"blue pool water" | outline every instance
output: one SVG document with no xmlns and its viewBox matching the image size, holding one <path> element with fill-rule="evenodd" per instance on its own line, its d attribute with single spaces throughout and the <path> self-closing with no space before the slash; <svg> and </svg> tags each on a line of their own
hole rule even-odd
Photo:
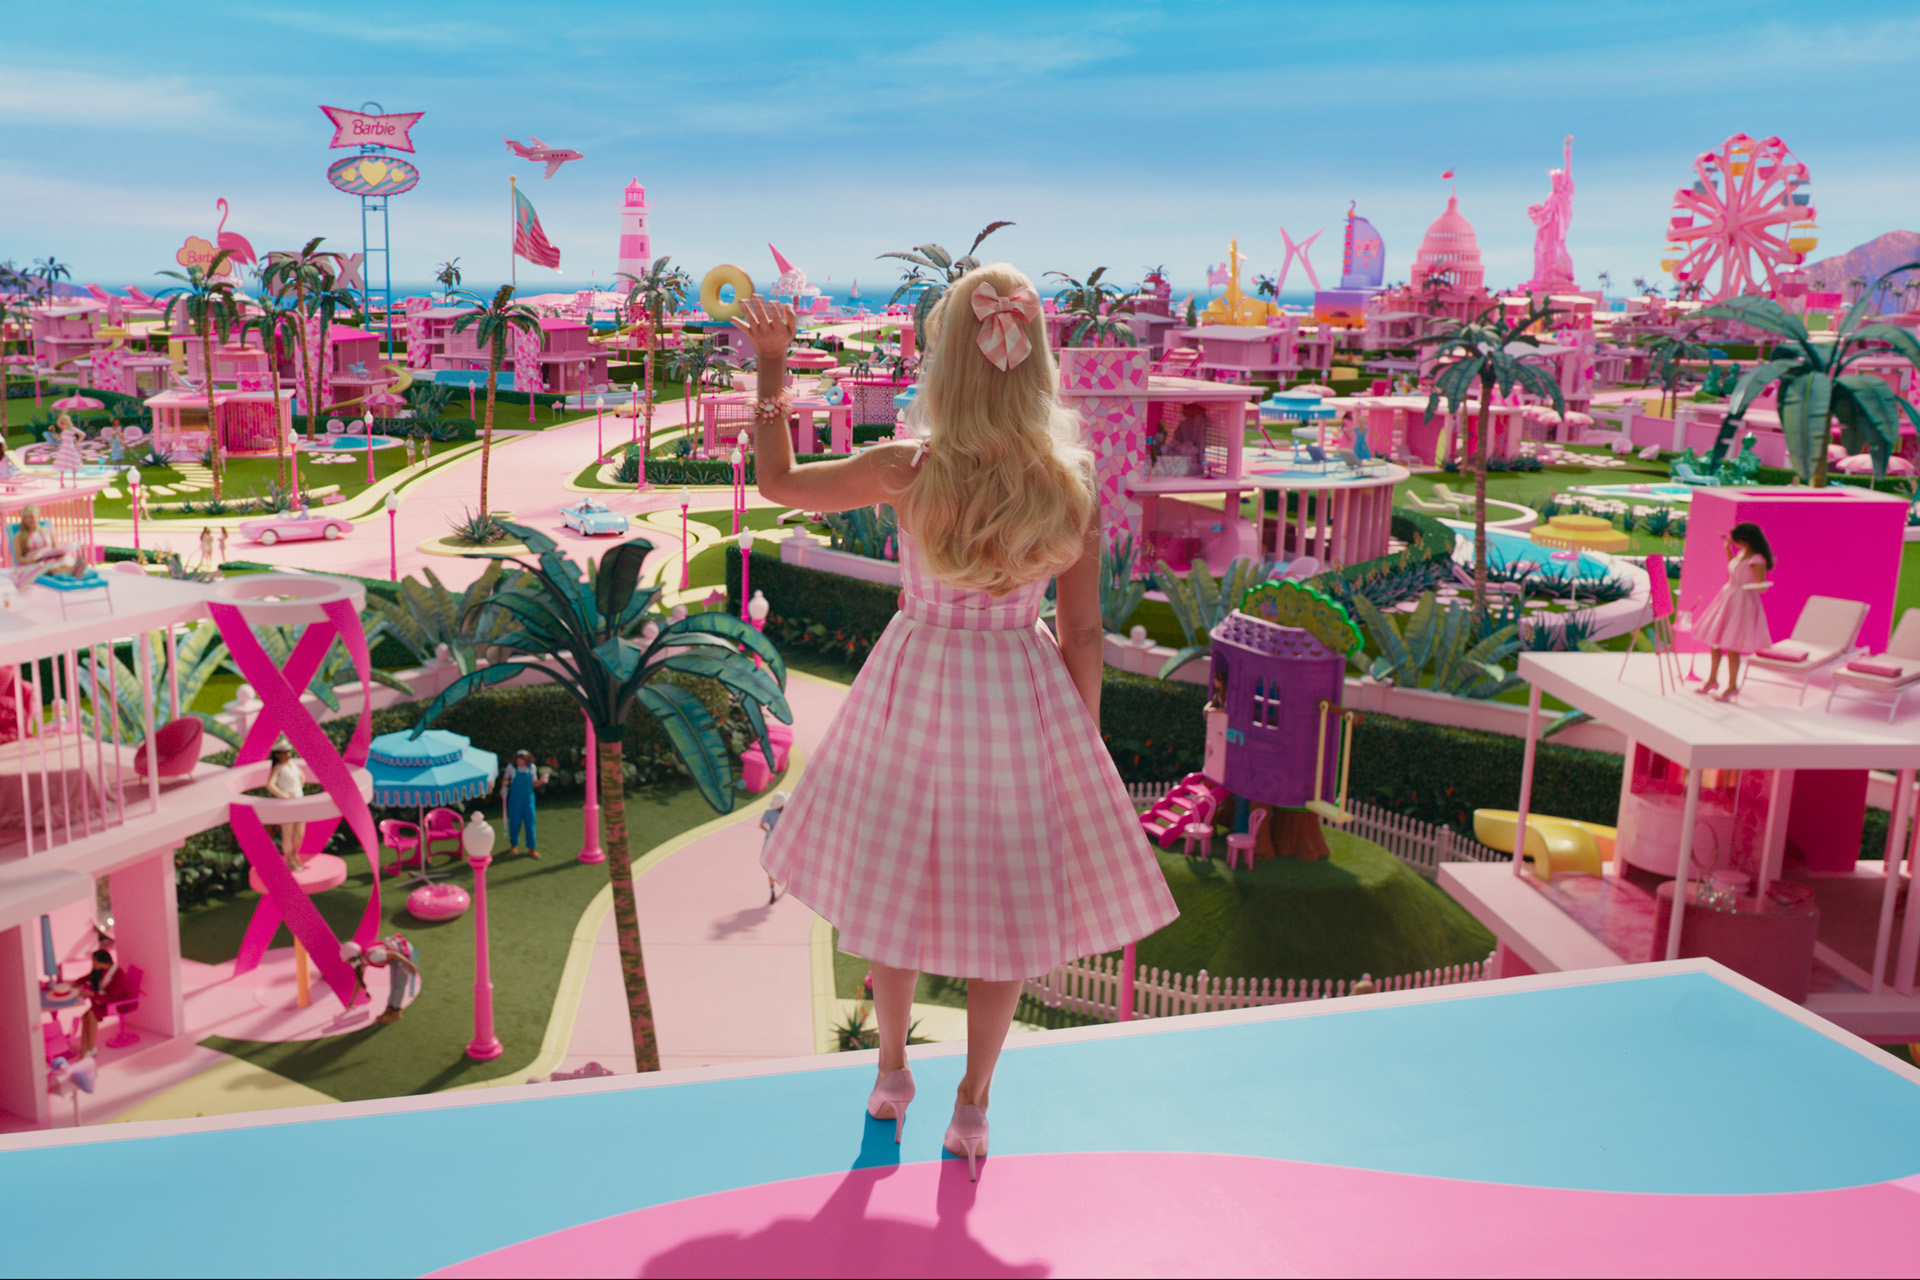
<svg viewBox="0 0 1920 1280">
<path fill-rule="evenodd" d="M 329 441 L 302 441 L 300 447 L 307 450 L 324 451 L 361 451 L 368 447 L 369 436 L 363 435 L 343 435 Z M 371 436 L 371 447 L 376 450 L 398 446 L 403 442 L 397 438 L 378 434 Z"/>
<path fill-rule="evenodd" d="M 1494 567 L 1505 568 L 1530 562 L 1548 573 L 1565 575 L 1568 562 L 1550 559 L 1555 549 L 1539 546 L 1526 537 L 1503 530 L 1489 529 L 1487 533 L 1489 545 L 1489 562 Z M 1612 571 L 1608 564 L 1589 552 L 1579 552 L 1578 573 L 1582 580 L 1601 580 L 1611 576 Z"/>
<path fill-rule="evenodd" d="M 1694 492 L 1690 486 L 1674 483 L 1663 483 L 1642 486 L 1628 485 L 1610 485 L 1578 486 L 1570 491 L 1586 495 L 1630 502 L 1687 502 Z"/>
</svg>

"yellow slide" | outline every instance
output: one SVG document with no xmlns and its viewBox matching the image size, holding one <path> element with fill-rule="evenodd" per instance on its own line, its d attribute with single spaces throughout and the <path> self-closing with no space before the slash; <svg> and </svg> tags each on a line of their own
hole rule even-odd
<svg viewBox="0 0 1920 1280">
<path fill-rule="evenodd" d="M 1602 864 L 1613 857 L 1617 828 L 1530 812 L 1524 854 L 1533 861 L 1535 872 L 1542 881 L 1550 881 L 1555 871 L 1601 875 Z M 1474 811 L 1475 838 L 1489 847 L 1506 853 L 1513 850 L 1517 811 L 1481 809 Z"/>
</svg>

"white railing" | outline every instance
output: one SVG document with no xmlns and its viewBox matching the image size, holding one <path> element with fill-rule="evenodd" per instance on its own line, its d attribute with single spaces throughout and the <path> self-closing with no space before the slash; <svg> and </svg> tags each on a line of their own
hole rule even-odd
<svg viewBox="0 0 1920 1280">
<path fill-rule="evenodd" d="M 1384 847 L 1405 864 L 1429 879 L 1435 879 L 1440 863 L 1460 861 L 1491 862 L 1510 862 L 1512 855 L 1494 850 L 1472 838 L 1446 827 L 1424 822 L 1373 805 L 1349 801 L 1348 808 L 1355 818 L 1342 829 Z"/>
<path fill-rule="evenodd" d="M 1126 783 L 1127 793 L 1136 810 L 1144 811 L 1166 796 L 1176 784 L 1172 782 L 1159 782 L 1155 783 Z"/>
<path fill-rule="evenodd" d="M 1141 966 L 1135 976 L 1133 1003 L 1135 1018 L 1170 1016 L 1324 999 L 1381 991 L 1396 991 L 1436 987 L 1491 978 L 1492 955 L 1481 961 L 1377 979 L 1365 974 L 1359 980 L 1216 978 L 1203 969 L 1195 976 Z M 1045 1006 L 1100 1021 L 1116 1021 L 1121 1003 L 1122 961 L 1110 956 L 1097 956 L 1059 966 L 1044 976 L 1026 980 L 1025 993 Z"/>
</svg>

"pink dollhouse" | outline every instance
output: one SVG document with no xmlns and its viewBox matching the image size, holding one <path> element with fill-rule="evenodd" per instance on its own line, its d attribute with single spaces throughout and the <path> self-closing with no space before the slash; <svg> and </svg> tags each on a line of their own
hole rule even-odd
<svg viewBox="0 0 1920 1280">
<path fill-rule="evenodd" d="M 1498 935 L 1504 976 L 1706 955 L 1872 1041 L 1920 1041 L 1920 911 L 1899 909 L 1917 843 L 1909 829 L 1920 759 L 1920 708 L 1828 700 L 1768 673 L 1748 676 L 1731 704 L 1698 697 L 1684 678 L 1677 689 L 1652 655 L 1551 654 L 1523 654 L 1518 671 L 1533 685 L 1518 808 L 1523 822 L 1530 806 L 1540 699 L 1548 693 L 1619 732 L 1626 741 L 1613 859 L 1596 874 L 1555 872 L 1544 882 L 1522 863 L 1442 866 L 1441 884 Z M 1787 637 L 1814 594 L 1863 603 L 1867 617 L 1855 640 L 1874 652 L 1887 646 L 1904 524 L 1905 499 L 1862 491 L 1781 489 L 1697 492 L 1690 515 L 1680 610 L 1693 611 L 1726 580 L 1721 534 L 1739 519 L 1765 528 L 1777 561 L 1764 604 L 1775 640 Z M 1890 811 L 1885 850 L 1861 851 L 1866 804 Z M 1831 667 L 1809 673 L 1816 685 L 1829 681 Z"/>
<path fill-rule="evenodd" d="M 1408 473 L 1385 463 L 1359 472 L 1336 463 L 1300 463 L 1265 451 L 1250 460 L 1244 446 L 1254 386 L 1148 374 L 1146 352 L 1136 348 L 1119 349 L 1069 349 L 1061 353 L 1061 397 L 1081 412 L 1096 459 L 1103 527 L 1108 536 L 1130 535 L 1139 549 L 1137 570 L 1147 573 L 1160 559 L 1179 572 L 1198 560 L 1220 573 L 1234 558 L 1286 559 L 1307 554 L 1325 563 L 1350 563 L 1385 555 L 1390 529 L 1393 486 Z M 1268 492 L 1277 492 L 1277 512 L 1268 514 Z M 1243 511 L 1242 499 L 1254 495 L 1252 514 Z"/>
<path fill-rule="evenodd" d="M 32 313 L 31 332 L 34 363 L 38 368 L 76 376 L 75 362 L 86 360 L 97 347 L 106 345 L 109 340 L 98 335 L 95 328 L 102 308 L 99 303 L 88 300 L 52 303 L 35 308 Z"/>
<path fill-rule="evenodd" d="M 255 625 L 303 625 L 336 631 L 366 679 L 367 652 L 357 615 L 365 600 L 358 584 L 323 577 L 268 575 L 207 585 L 115 573 L 111 613 L 64 616 L 52 592 L 35 587 L 13 604 L 0 631 L 0 668 L 18 674 L 6 690 L 14 725 L 33 723 L 33 733 L 0 743 L 0 1129 L 46 1128 L 52 1119 L 49 1090 L 56 1055 L 72 1059 L 83 1002 L 72 994 L 72 979 L 85 971 L 103 893 L 111 904 L 111 952 L 133 989 L 109 1035 L 104 1026 L 94 1046 L 101 1090 L 126 1094 L 188 1044 L 187 980 L 180 950 L 173 853 L 187 835 L 230 824 L 240 836 L 264 894 L 240 961 L 232 972 L 199 976 L 197 997 L 249 970 L 284 919 L 302 945 L 320 984 L 344 1000 L 353 989 L 353 974 L 339 959 L 339 942 L 306 897 L 262 828 L 263 823 L 306 822 L 310 866 L 336 825 L 345 819 L 370 852 L 374 835 L 363 794 L 368 711 L 344 752 L 334 749 L 298 701 L 312 670 L 275 670 L 250 632 Z M 172 652 L 176 627 L 213 617 L 268 707 L 230 770 L 189 759 L 146 768 L 148 746 L 164 749 L 173 735 L 156 721 L 156 684 L 168 678 L 153 662 L 137 661 L 140 688 L 128 722 L 106 715 L 82 719 L 83 694 L 98 680 L 112 688 L 115 652 Z M 270 800 L 244 794 L 266 782 L 266 748 L 282 730 L 295 739 L 305 767 L 327 790 L 298 800 Z M 380 921 L 376 905 L 354 936 L 368 942 Z M 49 711 L 45 719 L 20 714 L 34 705 Z"/>
</svg>

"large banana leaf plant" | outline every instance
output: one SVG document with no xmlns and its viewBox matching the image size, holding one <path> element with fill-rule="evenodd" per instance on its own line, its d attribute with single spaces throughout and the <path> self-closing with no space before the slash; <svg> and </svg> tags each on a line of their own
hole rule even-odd
<svg viewBox="0 0 1920 1280">
<path fill-rule="evenodd" d="M 210 678 L 230 667 L 229 653 L 216 624 L 203 620 L 177 637 L 175 647 L 176 679 L 168 679 L 165 649 L 159 633 L 146 634 L 155 708 L 155 727 L 188 715 L 200 720 L 207 734 L 236 747 L 242 743 L 239 735 L 211 715 L 184 710 L 196 702 Z M 91 661 L 80 662 L 77 672 L 78 682 L 87 699 L 82 721 L 91 733 L 96 717 L 104 715 L 101 727 L 102 737 L 133 745 L 144 740 L 144 703 L 141 678 L 136 668 L 121 656 L 118 646 L 110 647 L 97 688 Z M 173 695 L 177 688 L 179 707 L 174 706 Z"/>
<path fill-rule="evenodd" d="M 509 615 L 483 607 L 502 581 L 503 565 L 490 562 L 478 579 L 457 595 L 444 586 L 430 568 L 424 570 L 426 583 L 410 576 L 399 583 L 401 598 L 397 603 L 369 594 L 368 605 L 376 620 L 369 632 L 370 644 L 383 635 L 391 636 L 423 664 L 432 660 L 443 644 L 463 675 L 476 670 L 481 652 L 514 623 Z"/>
<path fill-rule="evenodd" d="M 746 622 L 718 611 L 668 619 L 656 609 L 661 588 L 638 586 L 638 576 L 652 544 L 637 538 L 611 548 L 584 572 L 542 531 L 509 522 L 504 525 L 533 559 L 509 553 L 481 553 L 517 565 L 502 589 L 472 608 L 509 614 L 515 625 L 493 639 L 513 656 L 460 677 L 431 703 L 415 729 L 423 732 L 451 705 L 468 694 L 528 672 L 542 673 L 573 696 L 596 733 L 602 825 L 636 1064 L 644 1072 L 660 1067 L 643 961 L 626 824 L 622 751 L 625 729 L 636 703 L 657 718 L 706 802 L 723 814 L 734 805 L 732 761 L 713 716 L 692 692 L 660 677 L 669 672 L 716 679 L 737 696 L 770 766 L 773 760 L 764 715 L 792 721 L 784 696 L 785 666 L 777 650 Z"/>
<path fill-rule="evenodd" d="M 1911 331 L 1886 323 L 1863 324 L 1873 299 L 1890 276 L 1920 267 L 1915 261 L 1886 272 L 1852 304 L 1830 336 L 1813 337 L 1801 319 L 1770 298 L 1745 295 L 1702 310 L 1700 317 L 1732 320 L 1784 339 L 1766 360 L 1741 375 L 1710 457 L 1716 467 L 1739 430 L 1747 410 L 1770 383 L 1779 382 L 1778 407 L 1786 448 L 1795 473 L 1813 486 L 1825 486 L 1832 419 L 1840 419 L 1842 446 L 1850 453 L 1866 452 L 1872 459 L 1875 479 L 1884 477 L 1889 457 L 1898 446 L 1902 414 L 1920 428 L 1920 414 L 1879 376 L 1847 372 L 1857 361 L 1892 351 L 1920 369 L 1920 342 Z"/>
<path fill-rule="evenodd" d="M 1403 629 L 1368 598 L 1355 593 L 1351 606 L 1380 653 L 1367 665 L 1357 650 L 1352 660 L 1372 678 L 1406 688 L 1423 688 L 1459 697 L 1489 699 L 1521 685 L 1522 681 L 1499 664 L 1519 653 L 1518 628 L 1510 623 L 1477 640 L 1472 612 L 1459 606 L 1441 606 L 1433 592 L 1422 595 Z M 1430 685 L 1422 683 L 1431 667 Z"/>
<path fill-rule="evenodd" d="M 918 291 L 914 306 L 915 329 L 923 346 L 926 342 L 927 318 L 948 287 L 980 264 L 976 254 L 981 243 L 999 229 L 1014 225 L 1011 221 L 999 220 L 990 223 L 975 237 L 968 251 L 957 259 L 937 243 L 920 244 L 911 250 L 883 253 L 878 257 L 899 259 L 908 263 L 900 284 L 889 301 L 889 306 Z"/>
<path fill-rule="evenodd" d="M 1169 659 L 1158 674 L 1161 679 L 1170 678 L 1178 669 L 1210 652 L 1211 633 L 1260 579 L 1261 563 L 1250 557 L 1238 557 L 1229 564 L 1225 573 L 1216 580 L 1203 560 L 1196 559 L 1183 579 L 1162 561 L 1157 564 L 1156 578 L 1185 635 L 1186 645 Z"/>
<path fill-rule="evenodd" d="M 1529 393 L 1551 401 L 1557 413 L 1565 417 L 1565 401 L 1558 383 L 1545 369 L 1524 362 L 1529 350 L 1541 345 L 1528 331 L 1536 326 L 1547 327 L 1555 313 L 1550 306 L 1531 307 L 1525 315 L 1508 321 L 1496 305 L 1470 321 L 1447 320 L 1435 334 L 1421 340 L 1439 358 L 1453 357 L 1436 371 L 1423 419 L 1430 422 L 1444 398 L 1449 413 L 1458 413 L 1470 391 L 1478 385 L 1481 423 L 1472 431 L 1475 484 L 1474 523 L 1474 610 L 1485 610 L 1488 545 L 1486 533 L 1486 495 L 1490 406 L 1494 405 L 1496 388 L 1504 396 L 1517 384 Z"/>
</svg>

